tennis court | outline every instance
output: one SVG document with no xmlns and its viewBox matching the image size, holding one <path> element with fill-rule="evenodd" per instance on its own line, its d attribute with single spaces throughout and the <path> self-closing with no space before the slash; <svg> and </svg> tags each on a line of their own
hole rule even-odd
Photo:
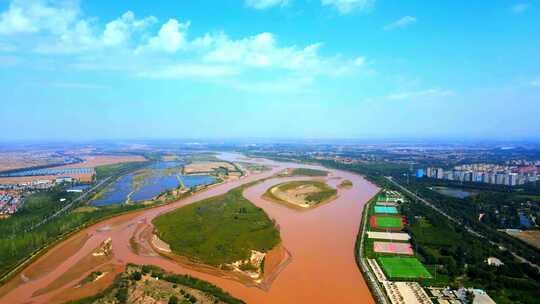
<svg viewBox="0 0 540 304">
<path fill-rule="evenodd" d="M 413 255 L 413 251 L 410 243 L 385 242 L 377 241 L 373 243 L 373 248 L 374 252 L 381 253 L 399 254 L 408 255 Z"/>
<path fill-rule="evenodd" d="M 396 207 L 386 206 L 376 206 L 374 207 L 375 213 L 382 214 L 398 214 L 398 211 Z"/>
<path fill-rule="evenodd" d="M 384 232 L 368 231 L 367 234 L 368 234 L 368 238 L 373 239 L 393 240 L 398 241 L 407 241 L 411 239 L 411 238 L 407 233 L 393 232 Z"/>
<path fill-rule="evenodd" d="M 388 278 L 392 280 L 399 279 L 411 279 L 428 278 L 432 278 L 432 276 L 429 272 L 424 266 L 417 258 L 411 257 L 379 257 L 377 259 L 378 263 L 382 268 L 385 274 Z"/>
<path fill-rule="evenodd" d="M 394 202 L 377 202 L 376 205 L 379 206 L 391 206 L 395 207 L 399 206 L 399 204 Z"/>
</svg>

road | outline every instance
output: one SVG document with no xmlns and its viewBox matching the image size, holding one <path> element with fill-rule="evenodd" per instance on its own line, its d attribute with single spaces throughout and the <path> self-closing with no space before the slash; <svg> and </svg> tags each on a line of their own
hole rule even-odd
<svg viewBox="0 0 540 304">
<path fill-rule="evenodd" d="M 58 216 L 63 213 L 72 208 L 73 205 L 79 202 L 84 199 L 91 193 L 95 190 L 97 189 L 107 182 L 112 177 L 107 177 L 95 185 L 93 187 L 86 191 L 80 196 L 75 199 L 53 214 L 27 229 L 25 232 L 29 232 L 39 227 Z"/>
<path fill-rule="evenodd" d="M 470 227 L 464 224 L 459 220 L 449 215 L 442 210 L 423 198 L 414 193 L 395 181 L 392 177 L 386 177 L 386 179 L 406 193 L 410 196 L 416 199 L 431 208 L 435 210 L 442 215 L 451 221 L 457 224 L 462 226 L 465 230 L 475 236 L 486 240 L 489 244 L 500 247 L 505 248 L 505 246 L 499 243 L 494 242 L 490 240 L 482 234 L 474 230 Z M 540 271 L 540 267 L 521 256 L 510 250 L 506 249 L 510 253 L 518 260 L 524 263 L 526 263 Z"/>
</svg>

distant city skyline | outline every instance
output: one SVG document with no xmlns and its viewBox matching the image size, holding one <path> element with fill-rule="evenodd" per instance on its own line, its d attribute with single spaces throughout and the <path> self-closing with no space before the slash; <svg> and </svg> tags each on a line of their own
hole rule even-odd
<svg viewBox="0 0 540 304">
<path fill-rule="evenodd" d="M 8 0 L 0 3 L 0 142 L 22 140 L 59 140 L 205 138 L 309 139 L 318 140 L 343 139 L 402 139 L 499 140 L 540 140 L 540 40 L 532 37 L 540 37 L 540 5 L 533 1 L 450 1 L 446 2 L 363 0 L 289 0 L 163 1 L 156 5 L 146 1 Z"/>
</svg>

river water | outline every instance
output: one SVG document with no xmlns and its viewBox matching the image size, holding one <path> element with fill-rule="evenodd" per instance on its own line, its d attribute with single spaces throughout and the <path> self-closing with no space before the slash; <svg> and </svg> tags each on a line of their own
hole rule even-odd
<svg viewBox="0 0 540 304">
<path fill-rule="evenodd" d="M 76 253 L 66 257 L 54 270 L 42 274 L 23 283 L 14 284 L 21 277 L 15 277 L 11 283 L 0 288 L 0 303 L 54 303 L 60 294 L 70 291 L 84 276 L 66 284 L 62 287 L 38 296 L 31 296 L 38 290 L 53 282 L 72 267 L 77 267 L 77 262 L 92 252 L 100 243 L 108 238 L 112 238 L 113 254 L 113 262 L 117 265 L 124 265 L 129 262 L 140 264 L 153 264 L 173 272 L 192 275 L 217 285 L 233 295 L 249 303 L 375 303 L 355 262 L 354 253 L 354 246 L 360 223 L 363 206 L 378 191 L 377 187 L 357 175 L 345 171 L 329 170 L 332 174 L 325 180 L 334 187 L 344 178 L 353 181 L 353 187 L 349 189 L 338 189 L 338 196 L 336 200 L 316 208 L 308 210 L 297 210 L 263 200 L 260 196 L 270 187 L 281 182 L 307 178 L 273 178 L 246 189 L 244 195 L 255 204 L 263 209 L 275 220 L 279 227 L 283 245 L 289 252 L 292 257 L 290 262 L 275 279 L 268 290 L 246 286 L 237 281 L 186 268 L 175 262 L 155 254 L 135 254 L 129 247 L 129 240 L 140 231 L 137 227 L 151 224 L 151 220 L 160 214 L 199 200 L 221 194 L 242 184 L 268 177 L 285 168 L 298 167 L 317 167 L 288 163 L 281 163 L 265 160 L 259 160 L 260 164 L 271 165 L 273 170 L 216 186 L 178 202 L 164 206 L 114 218 L 87 228 L 74 236 L 89 235 L 88 240 Z M 57 246 L 36 261 L 43 262 L 62 252 Z M 233 161 L 242 157 L 234 154 L 221 154 L 222 158 Z M 35 262 L 20 274 L 30 273 Z"/>
</svg>

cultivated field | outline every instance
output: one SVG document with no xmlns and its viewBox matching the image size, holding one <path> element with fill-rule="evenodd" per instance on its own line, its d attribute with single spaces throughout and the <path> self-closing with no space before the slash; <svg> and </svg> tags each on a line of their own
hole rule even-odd
<svg viewBox="0 0 540 304">
<path fill-rule="evenodd" d="M 535 247 L 540 249 L 540 230 L 528 230 L 530 231 L 512 232 L 508 232 L 508 234 L 520 239 L 525 242 Z"/>
</svg>

